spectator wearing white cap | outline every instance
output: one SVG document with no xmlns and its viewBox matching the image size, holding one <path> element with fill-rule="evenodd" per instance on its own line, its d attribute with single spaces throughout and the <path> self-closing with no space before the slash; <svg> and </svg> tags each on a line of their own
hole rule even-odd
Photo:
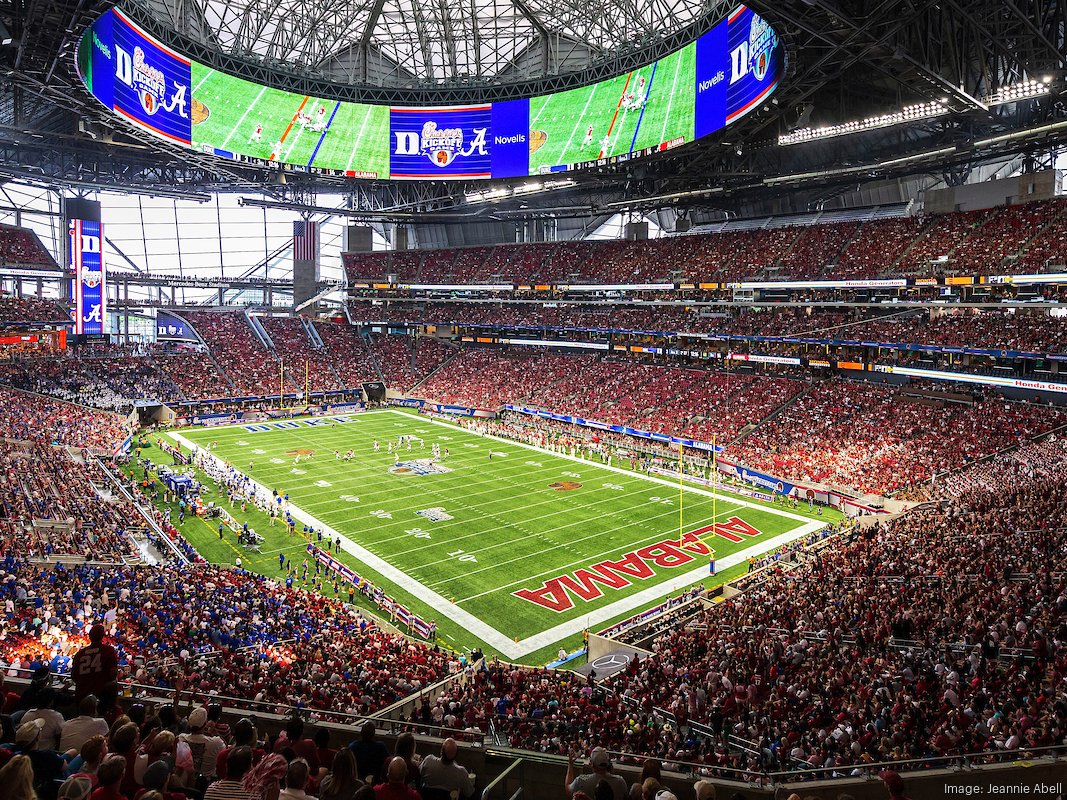
<svg viewBox="0 0 1067 800">
<path fill-rule="evenodd" d="M 571 795 L 581 792 L 590 797 L 595 797 L 597 784 L 602 780 L 606 781 L 612 788 L 614 800 L 627 800 L 629 789 L 624 778 L 612 772 L 612 764 L 607 750 L 601 747 L 596 747 L 591 750 L 589 764 L 592 770 L 591 774 L 576 775 L 575 765 L 573 753 L 569 754 L 566 778 L 566 788 Z"/>
<path fill-rule="evenodd" d="M 216 765 L 218 754 L 225 748 L 225 743 L 219 736 L 209 736 L 202 732 L 208 721 L 208 712 L 206 707 L 200 705 L 189 715 L 188 722 L 189 732 L 181 734 L 179 740 L 188 744 L 193 755 L 193 771 L 195 775 L 202 775 L 210 780 L 216 776 Z"/>
</svg>

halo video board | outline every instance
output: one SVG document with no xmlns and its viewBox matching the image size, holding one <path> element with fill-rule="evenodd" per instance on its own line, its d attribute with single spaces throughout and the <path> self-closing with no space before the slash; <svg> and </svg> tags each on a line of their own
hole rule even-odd
<svg viewBox="0 0 1067 800">
<path fill-rule="evenodd" d="M 450 107 L 408 107 L 346 102 L 295 93 L 250 82 L 193 61 L 152 38 L 117 7 L 106 11 L 84 34 L 77 53 L 78 72 L 89 92 L 108 108 L 149 133 L 215 156 L 246 162 L 280 164 L 314 173 L 372 179 L 448 180 L 506 178 L 548 174 L 619 162 L 670 149 L 715 133 L 759 106 L 777 87 L 783 68 L 782 46 L 772 26 L 748 8 L 741 5 L 713 29 L 681 49 L 647 66 L 580 88 L 518 100 Z"/>
</svg>

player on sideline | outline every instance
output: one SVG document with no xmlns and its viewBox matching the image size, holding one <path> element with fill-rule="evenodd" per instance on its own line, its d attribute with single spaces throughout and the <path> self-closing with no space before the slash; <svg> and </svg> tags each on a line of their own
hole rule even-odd
<svg viewBox="0 0 1067 800">
<path fill-rule="evenodd" d="M 283 141 L 280 138 L 273 147 L 273 151 L 271 155 L 271 160 L 281 160 L 282 158 Z"/>
<path fill-rule="evenodd" d="M 249 142 L 254 142 L 258 143 L 262 141 L 262 136 L 263 128 L 262 124 L 257 124 L 249 138 Z"/>
<path fill-rule="evenodd" d="M 585 136 L 583 140 L 583 146 L 586 146 L 592 143 L 593 139 L 593 132 L 594 130 L 593 125 L 590 124 L 587 129 Z"/>
</svg>

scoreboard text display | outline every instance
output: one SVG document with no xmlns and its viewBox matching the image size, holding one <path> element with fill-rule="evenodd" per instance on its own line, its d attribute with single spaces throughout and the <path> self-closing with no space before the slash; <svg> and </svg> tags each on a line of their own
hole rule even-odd
<svg viewBox="0 0 1067 800">
<path fill-rule="evenodd" d="M 695 41 L 656 62 L 587 86 L 526 99 L 452 107 L 397 107 L 347 102 L 297 94 L 247 81 L 192 61 L 153 39 L 117 8 L 107 11 L 86 30 L 77 52 L 78 73 L 89 92 L 108 108 L 149 133 L 218 157 L 244 161 L 276 163 L 316 173 L 375 179 L 485 179 L 550 174 L 601 164 L 610 164 L 670 149 L 717 132 L 759 106 L 777 87 L 783 67 L 782 45 L 772 26 L 748 8 L 740 5 L 723 21 Z"/>
</svg>

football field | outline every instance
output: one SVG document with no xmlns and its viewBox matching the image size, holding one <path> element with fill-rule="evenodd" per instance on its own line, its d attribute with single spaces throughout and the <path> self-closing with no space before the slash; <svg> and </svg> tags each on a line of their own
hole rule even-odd
<svg viewBox="0 0 1067 800">
<path fill-rule="evenodd" d="M 296 94 L 258 85 L 194 63 L 192 75 L 194 104 L 192 138 L 193 147 L 201 150 L 205 146 L 256 158 L 296 165 L 389 175 L 389 107 L 365 104 L 347 103 Z M 310 120 L 302 125 L 304 115 Z"/>
<path fill-rule="evenodd" d="M 695 67 L 695 47 L 689 46 L 646 67 L 585 87 L 530 99 L 531 143 L 542 139 L 536 132 L 543 133 L 543 144 L 530 152 L 530 174 L 537 174 L 547 167 L 578 163 L 631 152 L 679 139 L 689 142 L 694 138 Z M 645 101 L 636 105 L 627 102 L 627 97 Z"/>
<path fill-rule="evenodd" d="M 837 516 L 818 517 L 695 487 L 680 492 L 678 484 L 615 466 L 479 435 L 450 424 L 398 410 L 381 410 L 344 416 L 185 430 L 166 434 L 184 446 L 212 447 L 211 454 L 250 476 L 267 491 L 288 493 L 294 518 L 342 539 L 343 561 L 425 619 L 451 623 L 456 646 L 481 644 L 513 660 L 642 610 L 671 593 L 709 579 L 709 560 L 713 554 L 718 572 L 743 563 L 750 557 L 818 529 Z M 303 539 L 274 536 L 254 558 L 252 568 L 278 576 L 278 552 L 285 552 L 296 564 L 305 557 Z M 387 449 L 403 435 L 414 439 L 392 454 Z M 448 451 L 438 463 L 430 459 L 433 445 Z M 348 462 L 335 457 L 351 449 L 355 456 Z M 210 527 L 202 526 L 201 537 L 215 538 Z"/>
</svg>

